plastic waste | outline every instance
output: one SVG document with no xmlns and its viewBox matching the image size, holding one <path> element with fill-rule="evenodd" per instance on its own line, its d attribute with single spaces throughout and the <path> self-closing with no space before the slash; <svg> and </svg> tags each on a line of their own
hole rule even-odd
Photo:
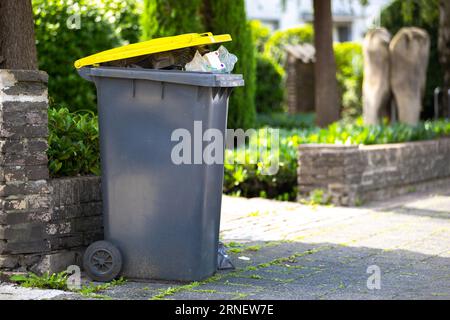
<svg viewBox="0 0 450 320">
<path fill-rule="evenodd" d="M 198 51 L 195 54 L 193 59 L 185 65 L 185 71 L 202 72 L 231 73 L 238 59 L 235 55 L 231 54 L 223 45 L 216 51 L 210 52 L 203 55 Z"/>
<path fill-rule="evenodd" d="M 159 69 L 172 70 L 182 70 L 186 63 L 192 60 L 196 51 L 196 48 L 184 48 L 165 52 L 160 52 L 153 54 L 125 59 L 106 62 L 100 65 L 104 66 L 138 68 Z"/>
<path fill-rule="evenodd" d="M 227 73 L 231 73 L 233 70 L 235 65 L 238 60 L 238 58 L 233 54 L 229 53 L 229 52 L 224 46 L 220 46 L 218 50 L 217 51 L 219 54 L 219 60 L 226 65 L 224 71 Z"/>
<path fill-rule="evenodd" d="M 221 61 L 219 58 L 219 52 L 217 51 L 216 51 L 205 54 L 203 57 L 206 61 L 211 69 L 217 71 L 221 72 L 222 71 L 225 69 L 225 64 L 221 62 Z"/>
<path fill-rule="evenodd" d="M 202 72 L 209 72 L 208 65 L 206 61 L 203 57 L 199 52 L 200 51 L 196 51 L 196 52 L 193 59 L 185 65 L 185 71 Z"/>
<path fill-rule="evenodd" d="M 225 248 L 224 244 L 221 242 L 219 242 L 218 249 L 218 270 L 228 270 L 235 269 L 235 267 L 231 261 L 231 260 L 227 254 Z"/>
</svg>

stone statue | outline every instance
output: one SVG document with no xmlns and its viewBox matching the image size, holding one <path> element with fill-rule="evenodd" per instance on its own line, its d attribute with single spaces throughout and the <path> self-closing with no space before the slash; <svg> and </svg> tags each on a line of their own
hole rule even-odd
<svg viewBox="0 0 450 320">
<path fill-rule="evenodd" d="M 390 81 L 393 94 L 397 105 L 399 121 L 406 124 L 415 125 L 419 122 L 422 108 L 422 102 L 425 94 L 426 76 L 428 66 L 430 47 L 430 38 L 428 34 L 425 30 L 417 28 L 402 28 L 392 40 L 389 47 L 390 51 L 391 71 Z"/>
<path fill-rule="evenodd" d="M 386 115 L 390 102 L 391 95 L 390 84 L 390 68 L 389 45 L 391 38 L 390 34 L 385 28 L 380 28 L 369 31 L 365 37 L 363 44 L 364 60 L 363 102 L 363 115 L 365 124 L 378 124 L 382 115 Z"/>
<path fill-rule="evenodd" d="M 369 31 L 364 40 L 363 48 L 364 56 L 363 110 L 364 123 L 369 124 L 378 124 L 383 116 L 389 116 L 391 105 L 396 107 L 399 122 L 415 125 L 419 122 L 425 90 L 427 72 L 430 48 L 430 37 L 424 29 L 409 27 L 400 30 L 392 40 L 388 30 L 381 28 Z"/>
</svg>

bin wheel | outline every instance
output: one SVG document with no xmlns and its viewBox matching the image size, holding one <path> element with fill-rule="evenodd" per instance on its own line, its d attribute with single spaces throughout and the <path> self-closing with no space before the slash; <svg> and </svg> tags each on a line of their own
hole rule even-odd
<svg viewBox="0 0 450 320">
<path fill-rule="evenodd" d="M 119 250 L 112 244 L 106 241 L 97 241 L 89 246 L 86 250 L 83 257 L 83 263 L 84 269 L 90 278 L 93 280 L 101 282 L 108 282 L 116 278 L 119 274 L 122 268 L 122 257 Z"/>
</svg>

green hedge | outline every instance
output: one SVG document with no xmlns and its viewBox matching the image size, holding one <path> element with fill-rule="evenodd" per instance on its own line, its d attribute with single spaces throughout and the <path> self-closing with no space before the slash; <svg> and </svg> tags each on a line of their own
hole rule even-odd
<svg viewBox="0 0 450 320">
<path fill-rule="evenodd" d="M 96 97 L 94 85 L 83 79 L 78 75 L 73 65 L 74 61 L 85 56 L 120 45 L 129 41 L 133 42 L 137 40 L 139 32 L 138 15 L 138 6 L 135 0 L 125 2 L 118 0 L 101 0 L 94 2 L 87 0 L 70 1 L 50 0 L 33 0 L 33 5 L 36 41 L 38 54 L 39 69 L 46 71 L 49 75 L 49 96 L 51 105 L 61 105 L 70 106 L 71 110 L 87 109 L 96 110 Z M 79 15 L 80 29 L 69 29 L 67 23 L 73 15 Z M 73 18 L 72 22 L 78 20 Z"/>
</svg>

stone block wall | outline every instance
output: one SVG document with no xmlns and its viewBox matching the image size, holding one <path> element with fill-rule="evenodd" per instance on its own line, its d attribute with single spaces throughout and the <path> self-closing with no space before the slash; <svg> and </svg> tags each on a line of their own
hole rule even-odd
<svg viewBox="0 0 450 320">
<path fill-rule="evenodd" d="M 48 104 L 47 93 L 47 83 L 48 77 L 45 72 L 35 71 L 17 71 L 0 70 L 0 210 L 0 266 L 13 267 L 19 264 L 37 264 L 50 249 L 50 245 L 46 238 L 46 224 L 51 219 L 50 190 L 48 181 L 47 154 L 46 156 L 48 131 L 47 108 Z"/>
<path fill-rule="evenodd" d="M 50 249 L 48 256 L 46 256 L 44 270 L 59 271 L 66 269 L 70 265 L 74 264 L 82 266 L 82 255 L 85 248 L 94 242 L 103 239 L 103 223 L 100 181 L 100 177 L 71 177 L 69 178 L 61 178 L 49 180 L 51 192 L 51 205 L 52 211 L 50 219 L 46 225 L 46 233 L 48 237 Z"/>
<path fill-rule="evenodd" d="M 48 102 L 47 85 L 48 77 L 45 72 L 24 70 L 0 70 L 0 269 L 13 270 L 28 270 L 40 273 L 47 271 L 52 272 L 64 270 L 70 264 L 79 264 L 82 251 L 87 245 L 102 238 L 102 216 L 100 188 L 100 181 L 98 177 L 83 177 L 53 180 L 49 178 L 47 153 L 48 143 L 48 120 L 47 116 Z"/>
<path fill-rule="evenodd" d="M 298 176 L 299 198 L 306 198 L 314 190 L 324 190 L 334 204 L 339 205 L 357 205 L 374 200 L 382 200 L 414 191 L 426 189 L 433 185 L 450 182 L 450 137 L 436 140 L 395 144 L 367 146 L 306 145 L 300 146 Z"/>
</svg>

